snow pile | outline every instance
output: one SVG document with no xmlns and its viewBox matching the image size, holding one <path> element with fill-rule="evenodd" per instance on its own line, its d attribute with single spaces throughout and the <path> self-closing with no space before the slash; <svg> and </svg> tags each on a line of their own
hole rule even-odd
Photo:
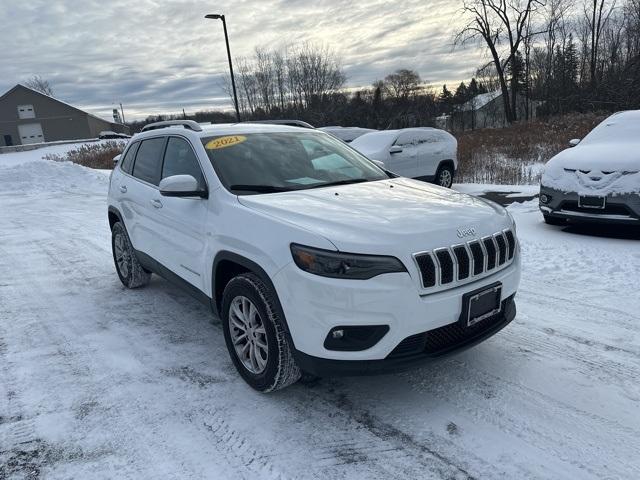
<svg viewBox="0 0 640 480">
<path fill-rule="evenodd" d="M 49 192 L 106 193 L 108 186 L 108 177 L 109 171 L 95 170 L 68 162 L 61 162 L 43 159 L 48 155 L 63 155 L 69 151 L 79 147 L 83 144 L 65 144 L 29 151 L 12 153 L 0 155 L 0 193 L 11 192 L 25 193 L 42 191 Z"/>
<path fill-rule="evenodd" d="M 0 193 L 11 192 L 55 192 L 59 191 L 85 193 L 107 192 L 109 179 L 105 172 L 88 168 L 68 162 L 59 162 L 44 160 L 39 160 L 8 167 L 0 167 Z"/>
</svg>

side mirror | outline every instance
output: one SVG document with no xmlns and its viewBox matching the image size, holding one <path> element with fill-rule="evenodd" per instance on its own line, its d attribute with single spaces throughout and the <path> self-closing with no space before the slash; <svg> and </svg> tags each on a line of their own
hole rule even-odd
<svg viewBox="0 0 640 480">
<path fill-rule="evenodd" d="M 390 154 L 394 154 L 401 153 L 403 150 L 403 148 L 397 145 L 394 145 L 390 147 L 389 152 Z"/>
<path fill-rule="evenodd" d="M 581 141 L 581 139 L 572 139 L 569 141 L 569 145 L 570 147 L 574 147 L 578 145 Z"/>
<path fill-rule="evenodd" d="M 159 185 L 160 193 L 162 196 L 169 197 L 193 197 L 208 198 L 208 192 L 204 189 L 199 188 L 198 182 L 192 175 L 174 175 L 162 179 Z"/>
<path fill-rule="evenodd" d="M 384 170 L 386 169 L 385 163 L 379 160 L 371 160 L 372 164 L 373 163 L 380 168 Z"/>
<path fill-rule="evenodd" d="M 121 158 L 121 154 L 118 155 L 113 158 L 113 162 L 114 166 L 116 166 L 120 160 Z"/>
</svg>

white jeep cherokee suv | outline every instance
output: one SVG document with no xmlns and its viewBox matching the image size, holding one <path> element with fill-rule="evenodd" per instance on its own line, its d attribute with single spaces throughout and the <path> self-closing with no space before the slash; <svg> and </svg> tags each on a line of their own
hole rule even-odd
<svg viewBox="0 0 640 480">
<path fill-rule="evenodd" d="M 108 201 L 114 261 L 120 281 L 129 289 L 146 285 L 152 272 L 180 285 L 210 307 L 221 318 L 227 347 L 238 372 L 255 390 L 270 391 L 290 385 L 304 374 L 315 376 L 349 375 L 393 370 L 457 351 L 486 339 L 508 324 L 515 316 L 514 297 L 520 280 L 520 262 L 514 222 L 506 210 L 491 202 L 390 174 L 327 133 L 294 127 L 260 124 L 204 125 L 184 120 L 149 125 L 131 140 L 111 176 Z"/>
</svg>

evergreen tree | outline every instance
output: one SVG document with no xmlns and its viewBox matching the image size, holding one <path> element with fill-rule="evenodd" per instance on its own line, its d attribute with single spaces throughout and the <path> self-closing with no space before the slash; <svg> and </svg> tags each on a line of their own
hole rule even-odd
<svg viewBox="0 0 640 480">
<path fill-rule="evenodd" d="M 456 91 L 453 97 L 453 103 L 457 105 L 461 105 L 465 103 L 469 98 L 468 88 L 464 82 L 461 82 Z"/>
<path fill-rule="evenodd" d="M 440 95 L 439 99 L 443 109 L 445 113 L 450 113 L 452 109 L 453 101 L 453 96 L 445 84 Z"/>
</svg>

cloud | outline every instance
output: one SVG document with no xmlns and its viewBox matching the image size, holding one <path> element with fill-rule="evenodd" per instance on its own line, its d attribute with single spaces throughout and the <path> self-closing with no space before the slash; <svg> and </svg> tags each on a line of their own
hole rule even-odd
<svg viewBox="0 0 640 480">
<path fill-rule="evenodd" d="M 222 85 L 228 68 L 221 22 L 203 19 L 206 13 L 226 13 L 232 52 L 236 56 L 250 55 L 255 47 L 280 48 L 306 40 L 330 46 L 341 56 L 350 86 L 368 85 L 400 67 L 415 69 L 428 81 L 439 84 L 468 78 L 480 62 L 479 52 L 475 48 L 451 51 L 457 4 L 449 0 L 411 0 L 358 2 L 338 0 L 225 0 L 212 7 L 196 0 L 111 0 L 107 2 L 100 0 L 31 0 L 27 2 L 1 2 L 0 9 L 3 25 L 0 36 L 3 53 L 0 93 L 37 73 L 51 82 L 58 98 L 108 118 L 112 108 L 122 101 L 128 118 L 142 118 L 148 114 L 232 107 Z"/>
</svg>

